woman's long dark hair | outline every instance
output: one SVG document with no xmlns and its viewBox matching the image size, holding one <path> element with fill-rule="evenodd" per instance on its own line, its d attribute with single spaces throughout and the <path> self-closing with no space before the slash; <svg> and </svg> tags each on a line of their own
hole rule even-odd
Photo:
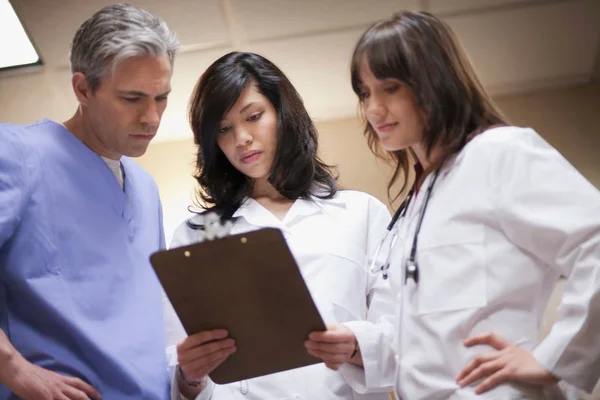
<svg viewBox="0 0 600 400">
<path fill-rule="evenodd" d="M 277 113 L 277 149 L 268 181 L 284 196 L 289 199 L 317 197 L 332 198 L 337 190 L 336 176 L 332 168 L 318 158 L 317 132 L 300 96 L 283 72 L 267 59 L 257 54 L 244 52 L 232 52 L 218 59 L 201 76 L 193 92 L 189 106 L 189 120 L 197 147 L 196 173 L 194 177 L 199 184 L 197 199 L 201 208 L 214 210 L 223 218 L 230 218 L 244 201 L 253 193 L 253 180 L 240 172 L 229 162 L 217 144 L 217 136 L 221 121 L 227 112 L 232 108 L 244 89 L 252 84 L 270 101 Z"/>
<path fill-rule="evenodd" d="M 507 125 L 508 121 L 485 91 L 474 71 L 465 52 L 448 25 L 430 13 L 403 11 L 395 14 L 391 17 L 377 22 L 364 33 L 356 45 L 351 62 L 351 81 L 353 89 L 360 99 L 361 88 L 360 71 L 361 58 L 365 57 L 372 72 L 377 79 L 394 78 L 411 88 L 426 116 L 424 138 L 428 158 L 433 148 L 439 145 L 442 152 L 440 160 L 435 161 L 433 168 L 437 167 L 450 157 L 460 151 L 472 137 L 495 125 Z M 383 151 L 373 128 L 366 119 L 364 133 L 374 154 L 387 160 L 391 157 L 395 170 L 388 186 L 388 196 L 392 186 L 402 172 L 403 180 L 400 192 L 393 196 L 394 200 L 406 189 L 408 174 L 413 160 L 409 149 L 390 152 Z"/>
</svg>

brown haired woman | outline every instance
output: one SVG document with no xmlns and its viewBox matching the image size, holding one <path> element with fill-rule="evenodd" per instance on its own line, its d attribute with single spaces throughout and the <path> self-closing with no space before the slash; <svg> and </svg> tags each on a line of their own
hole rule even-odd
<svg viewBox="0 0 600 400">
<path fill-rule="evenodd" d="M 425 12 L 402 12 L 372 25 L 359 40 L 352 59 L 351 78 L 366 121 L 365 134 L 377 154 L 382 147 L 396 164 L 395 179 L 408 191 L 408 197 L 397 212 L 389 234 L 396 239 L 389 261 L 379 268 L 390 274 L 392 284 L 399 293 L 396 317 L 396 336 L 393 344 L 398 362 L 396 389 L 402 399 L 468 399 L 486 391 L 485 399 L 541 399 L 557 389 L 554 383 L 561 378 L 589 392 L 600 377 L 600 323 L 600 193 L 532 129 L 511 126 L 481 86 L 463 50 L 447 24 Z M 559 317 L 548 336 L 538 343 L 536 338 L 547 301 L 561 275 L 568 277 Z"/>
</svg>

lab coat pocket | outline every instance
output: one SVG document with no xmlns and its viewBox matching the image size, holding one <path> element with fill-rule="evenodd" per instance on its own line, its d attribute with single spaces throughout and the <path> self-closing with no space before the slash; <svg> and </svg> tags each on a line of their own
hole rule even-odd
<svg viewBox="0 0 600 400">
<path fill-rule="evenodd" d="M 345 243 L 331 248 L 329 256 L 329 261 L 333 274 L 329 283 L 329 294 L 331 302 L 331 308 L 333 316 L 338 323 L 363 319 L 366 315 L 366 301 L 367 279 L 366 266 L 367 258 L 364 250 L 357 246 Z"/>
<path fill-rule="evenodd" d="M 459 225 L 455 224 L 451 230 L 443 229 L 425 238 L 419 248 L 417 259 L 419 271 L 419 280 L 417 289 L 418 313 L 423 314 L 454 311 L 484 307 L 487 303 L 487 289 L 484 244 L 484 230 L 481 224 L 469 224 Z"/>
</svg>

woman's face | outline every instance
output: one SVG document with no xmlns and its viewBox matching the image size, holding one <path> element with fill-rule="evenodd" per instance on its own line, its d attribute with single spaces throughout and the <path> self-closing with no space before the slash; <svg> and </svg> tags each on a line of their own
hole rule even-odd
<svg viewBox="0 0 600 400">
<path fill-rule="evenodd" d="M 368 122 L 376 134 L 384 149 L 391 151 L 402 150 L 420 144 L 423 138 L 425 114 L 419 105 L 412 89 L 397 79 L 389 78 L 380 80 L 375 77 L 369 65 L 366 55 L 361 58 L 359 74 L 361 82 L 359 95 L 364 114 Z"/>
<path fill-rule="evenodd" d="M 248 177 L 256 180 L 267 179 L 271 171 L 277 146 L 277 112 L 269 100 L 259 92 L 255 84 L 251 83 L 247 85 L 232 108 L 223 118 L 220 124 L 217 140 L 217 144 L 229 161 L 235 168 Z"/>
</svg>

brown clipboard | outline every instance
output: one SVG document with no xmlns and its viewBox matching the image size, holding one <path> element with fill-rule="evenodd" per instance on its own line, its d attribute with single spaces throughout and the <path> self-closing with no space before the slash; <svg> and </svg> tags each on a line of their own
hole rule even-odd
<svg viewBox="0 0 600 400">
<path fill-rule="evenodd" d="M 226 329 L 236 342 L 237 351 L 209 375 L 215 383 L 224 384 L 314 364 L 322 361 L 309 355 L 304 345 L 311 331 L 325 331 L 325 325 L 310 294 L 305 282 L 280 230 L 275 228 L 264 228 L 259 230 L 154 253 L 149 259 L 165 291 L 188 335 L 211 329 Z"/>
</svg>

